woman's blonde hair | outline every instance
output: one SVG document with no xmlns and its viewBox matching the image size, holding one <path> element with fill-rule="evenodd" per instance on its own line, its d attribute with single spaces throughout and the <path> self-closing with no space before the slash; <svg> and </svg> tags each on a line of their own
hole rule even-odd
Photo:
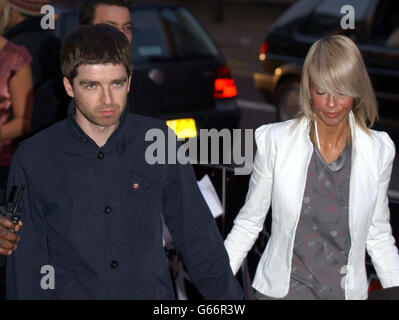
<svg viewBox="0 0 399 320">
<path fill-rule="evenodd" d="M 352 110 L 357 124 L 366 131 L 373 125 L 378 116 L 378 109 L 375 94 L 366 68 L 360 52 L 356 45 L 350 38 L 340 35 L 334 35 L 317 41 L 311 47 L 306 57 L 304 64 L 300 89 L 300 105 L 302 115 L 312 121 L 314 117 L 314 112 L 311 101 L 310 87 L 312 83 L 316 85 L 323 91 L 335 96 L 341 94 L 350 96 L 354 98 L 354 104 Z"/>
<path fill-rule="evenodd" d="M 2 35 L 8 23 L 9 17 L 9 5 L 7 0 L 0 0 L 0 36 Z"/>
</svg>

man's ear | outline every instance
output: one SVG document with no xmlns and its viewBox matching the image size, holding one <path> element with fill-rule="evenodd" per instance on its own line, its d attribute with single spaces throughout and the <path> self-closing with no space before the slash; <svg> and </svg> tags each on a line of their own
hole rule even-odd
<svg viewBox="0 0 399 320">
<path fill-rule="evenodd" d="M 65 77 L 63 77 L 63 81 L 64 87 L 68 95 L 72 98 L 76 97 L 74 95 L 74 94 L 72 85 L 69 80 Z"/>
<path fill-rule="evenodd" d="M 131 73 L 128 80 L 128 91 L 127 92 L 129 93 L 131 86 L 132 77 L 132 73 Z"/>
</svg>

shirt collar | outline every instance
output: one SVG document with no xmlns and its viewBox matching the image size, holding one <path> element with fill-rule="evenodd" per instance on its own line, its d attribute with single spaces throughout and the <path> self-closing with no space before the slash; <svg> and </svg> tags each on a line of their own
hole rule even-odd
<svg viewBox="0 0 399 320">
<path fill-rule="evenodd" d="M 114 131 L 108 139 L 105 145 L 100 148 L 107 149 L 110 147 L 116 147 L 116 151 L 120 154 L 124 153 L 126 146 L 126 140 L 124 132 L 126 127 L 126 120 L 128 111 L 127 106 L 123 112 L 122 112 L 117 129 Z M 76 116 L 76 106 L 75 101 L 76 100 L 72 99 L 68 107 L 68 121 L 70 125 L 72 133 L 76 139 L 80 142 L 85 143 L 90 143 L 99 148 L 95 142 L 85 133 L 76 121 L 75 114 Z"/>
</svg>

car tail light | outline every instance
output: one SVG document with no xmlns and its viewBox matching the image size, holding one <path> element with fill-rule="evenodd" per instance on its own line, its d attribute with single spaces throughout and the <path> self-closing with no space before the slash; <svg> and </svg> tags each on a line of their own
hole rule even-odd
<svg viewBox="0 0 399 320">
<path fill-rule="evenodd" d="M 268 49 L 268 44 L 265 40 L 262 44 L 260 49 L 259 60 L 263 61 L 266 60 L 266 57 Z"/>
<path fill-rule="evenodd" d="M 237 94 L 237 89 L 235 83 L 235 81 L 230 72 L 229 68 L 226 66 L 222 66 L 217 69 L 216 74 L 216 78 L 214 84 L 214 99 L 232 98 L 236 96 Z"/>
</svg>

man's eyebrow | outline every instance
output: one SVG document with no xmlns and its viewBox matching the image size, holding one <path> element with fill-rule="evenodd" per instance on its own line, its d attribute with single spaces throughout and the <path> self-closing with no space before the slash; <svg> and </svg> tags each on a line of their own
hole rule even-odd
<svg viewBox="0 0 399 320">
<path fill-rule="evenodd" d="M 82 85 L 86 85 L 91 84 L 89 85 L 98 84 L 100 83 L 98 81 L 90 80 L 84 80 L 84 79 L 80 81 L 79 84 Z"/>
<path fill-rule="evenodd" d="M 86 80 L 84 79 L 79 82 L 80 85 L 97 85 L 101 83 L 98 81 L 90 80 Z M 115 79 L 111 81 L 112 83 L 119 82 L 127 82 L 128 80 L 128 78 L 123 76 L 123 77 Z"/>
<path fill-rule="evenodd" d="M 101 21 L 101 23 L 112 24 L 113 25 L 117 25 L 117 23 L 113 21 L 104 20 L 106 21 Z"/>
<path fill-rule="evenodd" d="M 126 77 L 122 77 L 117 79 L 112 80 L 113 83 L 118 82 L 127 82 L 128 80 L 128 78 Z"/>
<path fill-rule="evenodd" d="M 107 21 L 102 21 L 102 23 L 114 25 L 118 25 L 118 23 L 114 21 L 110 21 L 106 20 Z M 127 24 L 133 25 L 133 22 L 132 21 L 128 21 L 121 24 L 124 25 L 129 25 Z"/>
</svg>

